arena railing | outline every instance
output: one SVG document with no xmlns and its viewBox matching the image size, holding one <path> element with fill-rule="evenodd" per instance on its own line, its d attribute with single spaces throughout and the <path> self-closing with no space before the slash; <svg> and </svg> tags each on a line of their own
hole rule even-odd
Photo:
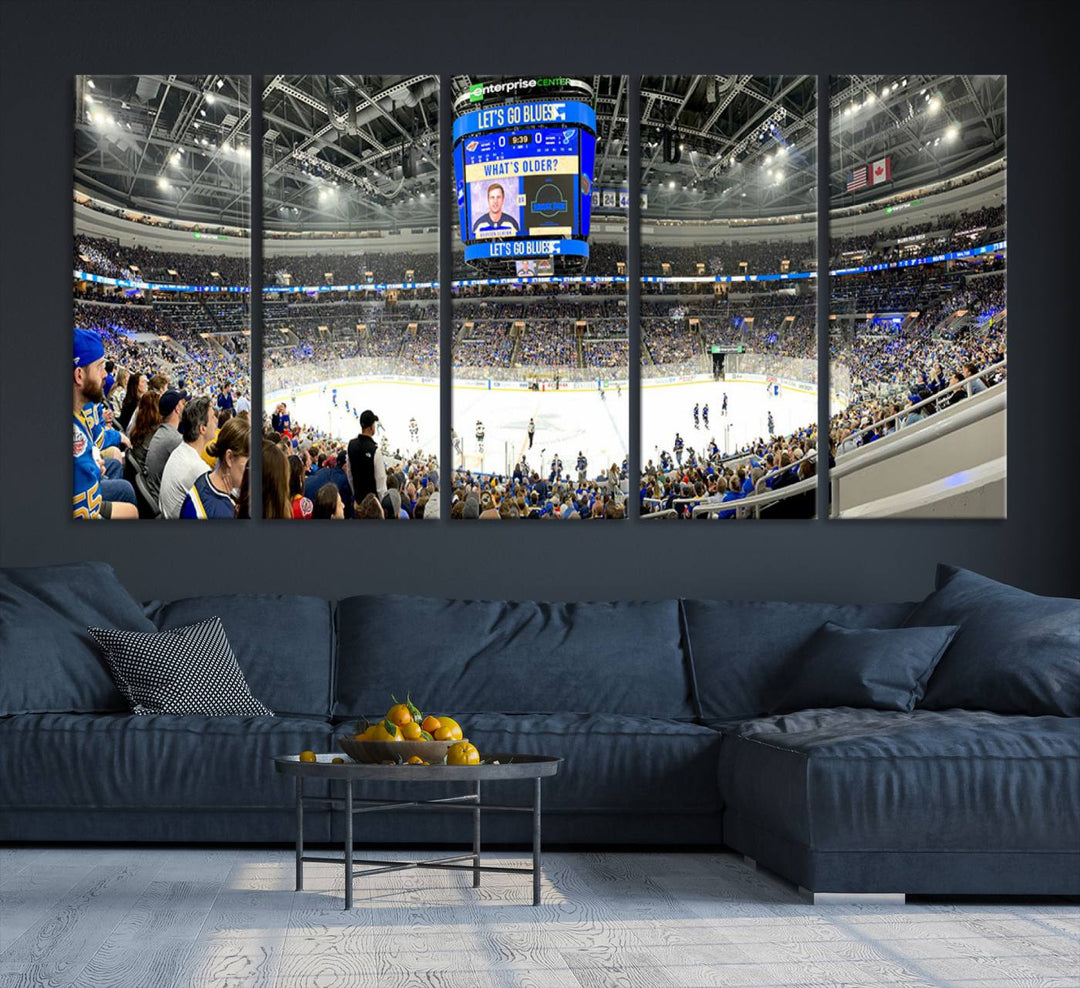
<svg viewBox="0 0 1080 988">
<path fill-rule="evenodd" d="M 904 408 L 899 412 L 890 415 L 878 420 L 870 425 L 853 432 L 847 439 L 854 437 L 862 438 L 884 426 L 937 403 L 944 397 L 961 390 L 966 391 L 973 380 L 982 378 L 986 375 L 1000 372 L 1004 374 L 1007 370 L 1007 358 L 987 367 L 976 374 L 966 378 L 954 385 L 950 385 L 915 404 Z M 844 456 L 850 455 L 856 450 L 850 450 L 837 455 L 837 463 Z M 994 385 L 987 388 L 997 387 L 1000 385 Z"/>
<path fill-rule="evenodd" d="M 831 514 L 835 517 L 839 512 L 839 483 L 846 477 L 933 442 L 1003 411 L 1006 406 L 1008 380 L 1004 380 L 968 398 L 961 403 L 909 427 L 902 428 L 878 441 L 837 456 L 835 464 L 829 472 Z"/>
<path fill-rule="evenodd" d="M 692 517 L 717 515 L 721 512 L 735 511 L 737 519 L 749 517 L 751 512 L 754 518 L 760 518 L 761 509 L 781 502 L 793 496 L 816 490 L 818 479 L 814 476 L 794 483 L 783 488 L 730 501 L 702 503 L 692 509 Z"/>
</svg>

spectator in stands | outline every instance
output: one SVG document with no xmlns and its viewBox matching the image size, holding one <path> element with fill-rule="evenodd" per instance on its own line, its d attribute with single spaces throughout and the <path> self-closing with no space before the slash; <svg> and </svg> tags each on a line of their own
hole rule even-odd
<svg viewBox="0 0 1080 988">
<path fill-rule="evenodd" d="M 155 503 L 159 502 L 162 476 L 166 465 L 172 453 L 183 441 L 179 428 L 186 402 L 178 391 L 165 391 L 158 400 L 160 423 L 147 440 L 147 450 L 145 456 L 144 474 L 149 492 Z"/>
<path fill-rule="evenodd" d="M 269 519 L 293 518 L 293 513 L 289 495 L 290 471 L 288 458 L 278 445 L 264 438 L 262 450 L 263 464 L 262 468 L 263 504 L 263 517 Z"/>
<path fill-rule="evenodd" d="M 313 501 L 304 495 L 304 469 L 302 459 L 296 454 L 288 456 L 290 474 L 289 483 L 289 491 L 291 511 L 294 519 L 312 518 Z"/>
<path fill-rule="evenodd" d="M 349 443 L 348 448 L 346 472 L 355 498 L 358 502 L 362 501 L 368 493 L 374 493 L 380 502 L 387 490 L 386 475 L 386 468 L 381 450 L 373 438 L 379 418 L 369 409 L 362 412 L 360 417 L 361 433 Z"/>
<path fill-rule="evenodd" d="M 118 417 L 120 428 L 127 432 L 140 398 L 149 388 L 149 383 L 145 375 L 135 373 L 130 376 L 125 394 L 125 398 Z"/>
<path fill-rule="evenodd" d="M 317 490 L 313 505 L 312 517 L 318 519 L 344 519 L 344 504 L 337 486 L 333 483 L 325 483 Z"/>
<path fill-rule="evenodd" d="M 963 369 L 966 386 L 966 392 L 969 397 L 987 390 L 987 386 L 979 376 L 979 369 L 976 364 L 970 362 L 965 364 Z"/>
<path fill-rule="evenodd" d="M 210 451 L 216 462 L 214 469 L 201 474 L 194 482 L 187 494 L 181 507 L 179 517 L 185 519 L 235 518 L 238 499 L 249 459 L 250 427 L 246 419 L 232 418 L 219 432 L 216 438 L 209 443 Z"/>
<path fill-rule="evenodd" d="M 235 408 L 234 398 L 232 392 L 232 385 L 230 381 L 226 381 L 221 393 L 217 396 L 217 409 L 233 411 Z"/>
<path fill-rule="evenodd" d="M 96 457 L 96 447 L 92 433 L 92 426 L 86 420 L 85 409 L 88 404 L 96 405 L 104 400 L 104 344 L 99 334 L 86 330 L 75 328 L 73 342 L 74 482 L 73 517 L 79 519 L 118 518 L 138 518 L 138 512 L 134 502 L 134 491 L 127 485 L 131 502 L 106 499 L 101 492 L 103 467 Z M 127 484 L 123 480 L 116 484 Z"/>
<path fill-rule="evenodd" d="M 148 391 L 141 397 L 135 418 L 135 424 L 130 433 L 131 447 L 127 455 L 135 470 L 143 474 L 152 437 L 162 422 L 160 410 L 161 397 L 156 391 Z"/>
<path fill-rule="evenodd" d="M 375 493 L 371 492 L 366 495 L 360 503 L 357 509 L 356 517 L 362 519 L 384 519 L 384 514 L 379 500 Z"/>
<path fill-rule="evenodd" d="M 182 506 L 189 490 L 199 476 L 207 470 L 201 454 L 207 443 L 212 437 L 212 427 L 213 417 L 210 397 L 201 396 L 187 403 L 181 417 L 180 434 L 183 441 L 172 451 L 162 473 L 159 497 L 159 503 L 162 516 L 168 519 L 178 518 Z"/>
</svg>

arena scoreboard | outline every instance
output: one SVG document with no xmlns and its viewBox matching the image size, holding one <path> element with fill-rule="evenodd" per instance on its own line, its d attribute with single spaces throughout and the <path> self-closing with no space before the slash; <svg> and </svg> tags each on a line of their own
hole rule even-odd
<svg viewBox="0 0 1080 988">
<path fill-rule="evenodd" d="M 590 104 L 572 99 L 550 100 L 489 106 L 461 114 L 453 123 L 453 155 L 460 228 L 467 262 L 485 271 L 510 270 L 529 260 L 551 259 L 558 274 L 584 270 L 587 260 L 596 141 L 596 116 Z"/>
</svg>

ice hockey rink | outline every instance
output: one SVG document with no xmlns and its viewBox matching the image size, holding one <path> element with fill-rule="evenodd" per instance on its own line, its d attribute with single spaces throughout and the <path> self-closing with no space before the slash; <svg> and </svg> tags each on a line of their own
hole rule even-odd
<svg viewBox="0 0 1080 988">
<path fill-rule="evenodd" d="M 589 476 L 596 476 L 612 462 L 621 464 L 628 451 L 629 403 L 628 387 L 607 386 L 604 401 L 597 390 L 537 391 L 487 387 L 485 382 L 457 382 L 453 389 L 453 424 L 463 448 L 454 452 L 454 467 L 464 465 L 475 471 L 502 473 L 524 454 L 530 466 L 547 474 L 553 456 L 560 456 L 565 470 L 574 472 L 579 449 L 589 461 Z M 772 410 L 776 433 L 788 434 L 817 421 L 817 393 L 783 387 L 779 398 L 768 396 L 763 382 L 703 381 L 645 385 L 642 391 L 642 464 L 657 460 L 661 449 L 671 450 L 677 430 L 687 446 L 703 451 L 714 437 L 721 450 L 728 451 L 767 433 L 768 412 Z M 280 400 L 287 401 L 294 421 L 308 424 L 346 440 L 359 433 L 358 414 L 368 407 L 376 412 L 391 451 L 439 451 L 439 392 L 436 384 L 427 382 L 352 381 L 310 385 L 291 391 L 278 391 L 266 397 L 268 414 Z M 709 405 L 709 426 L 694 430 L 693 404 Z M 480 452 L 475 435 L 477 418 L 485 425 L 484 452 Z M 527 426 L 531 417 L 537 425 L 532 452 L 528 448 Z M 415 416 L 419 431 L 417 443 L 410 442 L 408 423 Z M 729 402 L 728 416 L 720 414 L 725 391 Z M 333 404 L 332 388 L 337 387 L 337 405 Z"/>
</svg>

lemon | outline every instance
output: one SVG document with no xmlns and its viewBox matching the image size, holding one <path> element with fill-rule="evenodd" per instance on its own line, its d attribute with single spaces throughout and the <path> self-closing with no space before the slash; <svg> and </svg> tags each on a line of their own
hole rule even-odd
<svg viewBox="0 0 1080 988">
<path fill-rule="evenodd" d="M 423 732 L 420 724 L 411 721 L 403 725 L 400 725 L 399 730 L 405 740 L 420 740 Z"/>
<path fill-rule="evenodd" d="M 317 756 L 312 750 L 304 750 L 299 755 L 299 761 L 306 763 L 313 763 L 317 762 Z"/>
</svg>

